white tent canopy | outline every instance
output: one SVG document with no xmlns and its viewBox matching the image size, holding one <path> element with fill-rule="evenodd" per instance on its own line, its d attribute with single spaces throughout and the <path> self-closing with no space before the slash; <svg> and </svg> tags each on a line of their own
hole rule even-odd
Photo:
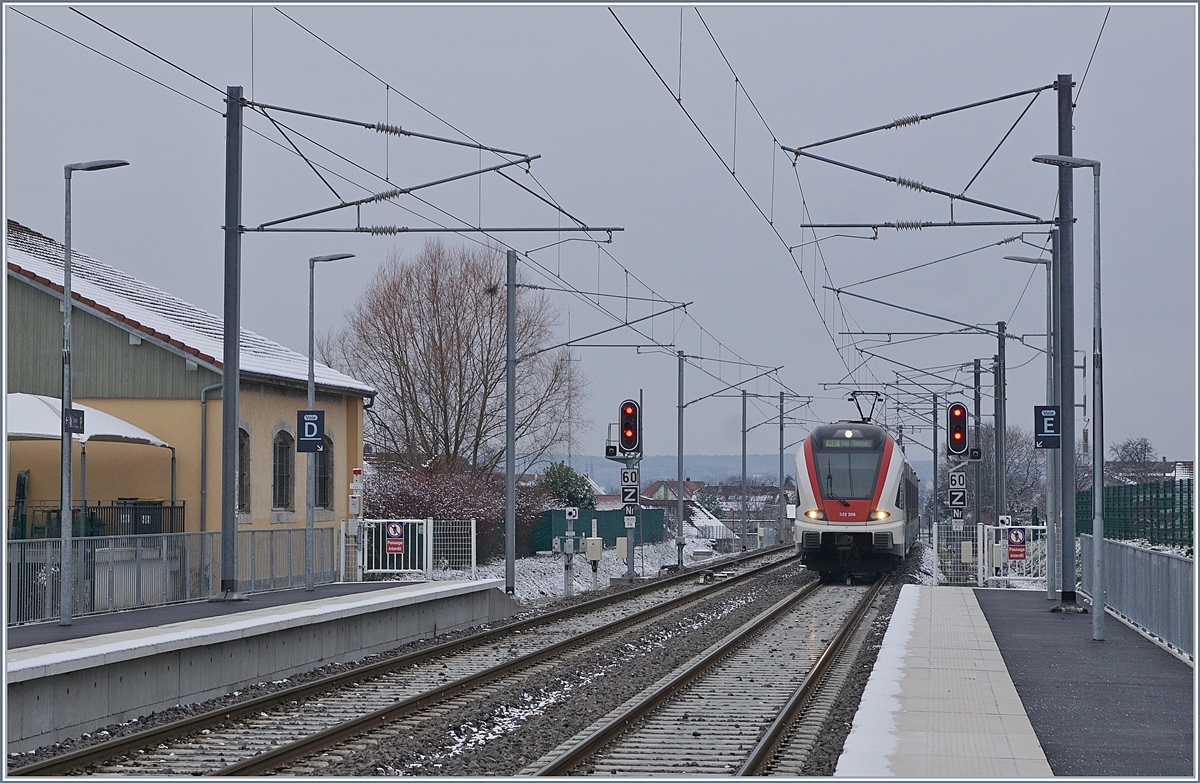
<svg viewBox="0 0 1200 783">
<path fill-rule="evenodd" d="M 10 392 L 7 396 L 7 440 L 61 440 L 62 415 L 61 399 L 45 396 Z M 71 436 L 75 441 L 85 443 L 92 441 L 135 443 L 170 448 L 166 442 L 126 421 L 107 413 L 74 402 L 73 407 L 84 411 L 84 433 Z"/>
<path fill-rule="evenodd" d="M 85 405 L 74 403 L 72 408 L 84 410 L 84 433 L 71 435 L 74 441 L 81 443 L 81 483 L 80 502 L 86 506 L 87 498 L 87 461 L 86 446 L 89 441 L 140 444 L 171 449 L 171 502 L 176 501 L 176 460 L 174 447 L 153 435 L 120 418 Z M 6 426 L 8 440 L 61 440 L 62 416 L 61 398 L 21 393 L 9 393 L 7 397 Z"/>
</svg>

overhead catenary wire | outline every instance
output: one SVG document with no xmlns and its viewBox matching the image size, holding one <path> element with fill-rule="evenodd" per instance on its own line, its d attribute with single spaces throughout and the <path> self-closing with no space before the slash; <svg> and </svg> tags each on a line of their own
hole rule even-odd
<svg viewBox="0 0 1200 783">
<path fill-rule="evenodd" d="M 370 176 L 380 179 L 391 184 L 386 175 L 382 177 L 374 172 L 342 155 L 331 149 L 327 146 L 319 143 L 307 135 L 270 116 L 264 111 L 260 111 L 264 117 L 272 123 L 289 144 L 291 149 L 275 140 L 271 139 L 255 129 L 251 128 L 246 128 L 249 132 L 262 138 L 272 144 L 288 151 L 304 160 L 325 183 L 328 188 L 340 199 L 336 191 L 324 176 L 320 174 L 320 171 L 324 171 L 330 175 L 355 186 L 369 193 L 370 189 L 333 170 L 328 167 L 309 159 L 298 147 L 294 141 L 289 137 L 285 129 L 300 138 L 302 138 L 342 161 L 357 168 Z M 46 28 L 61 35 L 91 51 L 104 57 L 130 70 L 159 85 L 164 87 L 182 97 L 184 97 L 216 113 L 221 113 L 220 111 L 204 104 L 180 91 L 170 87 L 144 73 L 130 67 L 109 56 L 104 54 L 93 48 L 88 46 L 77 40 L 72 38 L 37 20 L 22 14 Z M 195 76 L 184 69 L 178 67 L 165 58 L 155 54 L 145 47 L 135 43 L 126 37 L 121 35 L 104 25 L 100 25 L 114 34 L 129 42 L 166 63 L 189 75 Z M 428 207 L 433 209 L 451 219 L 469 227 L 470 224 L 460 218 L 433 204 L 424 199 L 414 196 L 416 200 Z M 690 312 L 686 317 L 694 323 L 701 332 L 701 337 L 707 331 L 695 318 Z M 403 205 L 390 201 L 393 205 L 413 214 L 419 216 L 419 213 Z M 425 217 L 423 218 L 433 223 L 440 228 L 450 228 L 434 219 Z M 488 239 L 502 246 L 507 245 L 494 237 L 489 236 Z M 219 88 L 217 88 L 196 76 L 198 81 L 200 81 L 220 92 Z M 469 236 L 470 240 L 481 244 L 483 243 Z M 719 341 L 709 333 L 711 340 L 721 343 Z M 699 369 L 707 375 L 712 375 L 700 367 Z M 609 257 L 616 261 L 612 254 L 608 253 Z M 780 379 L 773 379 L 783 385 Z M 538 182 L 539 187 L 545 188 Z M 398 90 L 397 93 L 403 95 Z M 534 179 L 537 182 L 536 176 Z"/>
<path fill-rule="evenodd" d="M 920 269 L 940 263 L 969 255 L 984 250 L 1010 243 L 1016 241 L 1018 237 L 1010 237 L 965 251 L 909 267 L 838 287 L 843 290 L 856 286 L 862 285 Z"/>
<path fill-rule="evenodd" d="M 923 121 L 950 114 L 995 103 L 1054 88 L 1054 83 L 1024 90 L 947 109 L 924 114 L 915 114 L 896 119 L 889 123 L 858 131 L 845 134 L 808 144 L 798 145 L 795 149 L 804 150 L 881 131 L 918 124 Z"/>
<path fill-rule="evenodd" d="M 471 135 L 460 129 L 431 110 L 417 102 L 407 95 L 396 89 L 383 79 L 339 49 L 314 31 L 305 26 L 295 19 L 282 11 L 278 11 L 284 16 L 332 50 L 345 59 L 392 91 L 403 97 L 428 114 L 481 147 L 481 149 L 488 149 L 493 152 L 498 152 L 493 148 L 489 148 L 481 146 Z M 530 176 L 546 194 L 547 198 L 542 200 L 553 206 L 563 214 L 580 225 L 580 227 L 586 228 L 586 224 L 579 220 L 562 208 L 560 204 L 552 197 L 536 176 L 527 170 L 526 174 Z M 604 249 L 604 253 L 627 273 L 630 271 L 622 264 L 621 265 L 611 253 Z M 698 327 L 702 328 L 691 313 L 685 313 L 685 317 L 696 323 Z M 537 196 L 529 189 L 522 186 L 510 177 L 505 177 L 524 189 L 532 195 Z M 527 263 L 532 262 L 526 253 L 521 253 L 521 255 Z M 654 291 L 648 286 L 646 286 L 644 282 L 634 276 L 648 291 Z M 616 317 L 613 313 L 609 317 Z M 589 301 L 585 297 L 584 301 Z M 428 203 L 423 200 L 422 203 Z"/>
<path fill-rule="evenodd" d="M 687 108 L 678 100 L 679 107 L 709 148 L 734 179 L 738 186 L 770 227 L 772 231 L 786 249 L 789 245 L 779 232 L 774 223 L 726 163 L 711 141 Z M 671 93 L 669 86 L 660 72 L 612 8 L 608 8 L 610 13 L 663 86 Z M 800 274 L 806 290 L 816 309 L 828 336 L 836 349 L 837 342 L 816 301 L 815 294 L 806 277 L 801 266 L 796 260 L 793 252 L 789 250 L 789 256 Z M 844 358 L 838 350 L 838 357 L 848 366 Z"/>
</svg>

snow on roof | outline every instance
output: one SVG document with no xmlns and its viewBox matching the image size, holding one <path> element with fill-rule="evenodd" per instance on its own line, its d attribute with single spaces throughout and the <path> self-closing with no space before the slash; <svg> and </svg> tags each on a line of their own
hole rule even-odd
<svg viewBox="0 0 1200 783">
<path fill-rule="evenodd" d="M 223 319 L 77 251 L 72 248 L 72 299 L 80 306 L 97 311 L 119 322 L 129 331 L 149 335 L 219 372 L 222 366 L 223 348 Z M 10 219 L 7 223 L 6 260 L 9 274 L 36 282 L 61 294 L 63 290 L 63 245 Z M 241 332 L 240 373 L 307 382 L 307 357 L 243 328 Z M 320 362 L 315 362 L 315 377 L 317 386 L 364 396 L 374 396 L 375 389 Z"/>
<path fill-rule="evenodd" d="M 57 440 L 61 437 L 62 409 L 61 398 L 21 393 L 9 393 L 6 398 L 9 429 L 7 433 L 7 440 Z M 167 443 L 148 432 L 120 418 L 74 401 L 72 407 L 85 413 L 83 433 L 71 436 L 77 442 L 103 441 L 145 444 L 160 447 L 170 447 Z"/>
</svg>

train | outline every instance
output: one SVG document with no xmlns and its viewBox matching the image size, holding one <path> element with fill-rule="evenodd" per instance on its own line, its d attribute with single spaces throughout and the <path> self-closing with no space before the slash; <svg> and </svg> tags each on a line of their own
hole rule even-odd
<svg viewBox="0 0 1200 783">
<path fill-rule="evenodd" d="M 915 543 L 919 527 L 919 486 L 917 474 L 894 438 L 883 427 L 867 421 L 843 421 L 815 427 L 796 455 L 797 498 L 794 541 L 805 565 L 827 581 L 874 577 L 897 568 Z"/>
</svg>

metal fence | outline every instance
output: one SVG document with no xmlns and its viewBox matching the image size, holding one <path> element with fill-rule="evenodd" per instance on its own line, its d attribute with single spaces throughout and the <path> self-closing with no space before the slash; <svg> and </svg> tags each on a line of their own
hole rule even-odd
<svg viewBox="0 0 1200 783">
<path fill-rule="evenodd" d="M 1156 544 L 1193 546 L 1193 479 L 1127 485 L 1104 486 L 1105 539 L 1124 540 L 1140 539 Z M 1077 531 L 1090 531 L 1092 516 L 1092 491 L 1076 492 L 1076 509 Z"/>
<path fill-rule="evenodd" d="M 935 554 L 937 584 L 960 585 L 976 584 L 977 580 L 976 530 L 974 525 L 966 524 L 961 520 L 948 520 L 937 522 L 931 525 L 930 542 Z"/>
<path fill-rule="evenodd" d="M 121 536 L 184 532 L 185 526 L 185 506 L 183 501 L 174 502 L 151 499 L 121 499 L 114 501 L 88 504 L 85 509 L 79 506 L 74 507 L 73 535 L 78 537 Z M 8 540 L 59 538 L 61 534 L 61 503 L 49 501 L 16 501 L 8 505 Z"/>
<path fill-rule="evenodd" d="M 221 570 L 221 532 L 207 532 L 72 538 L 71 546 L 73 561 L 73 614 L 80 616 L 204 599 L 219 593 Z M 6 542 L 8 592 L 5 621 L 10 625 L 58 619 L 60 603 L 61 540 L 55 539 L 30 539 Z M 238 590 L 244 592 L 257 592 L 303 586 L 305 577 L 303 528 L 238 532 Z M 333 528 L 314 529 L 314 582 L 323 584 L 337 581 L 337 531 Z"/>
<path fill-rule="evenodd" d="M 981 587 L 996 586 L 1007 586 L 1027 589 L 1034 588 L 1046 589 L 1047 567 L 1047 526 L 994 526 L 981 524 L 976 527 L 978 558 L 977 584 Z"/>
<path fill-rule="evenodd" d="M 1105 604 L 1137 625 L 1191 656 L 1195 654 L 1193 639 L 1194 605 L 1194 560 L 1173 553 L 1150 550 L 1124 542 L 1105 539 L 1104 544 L 1104 580 L 1106 592 Z M 1081 552 L 1082 590 L 1092 595 L 1092 535 L 1080 535 Z"/>
<path fill-rule="evenodd" d="M 477 554 L 476 519 L 462 520 L 404 519 L 400 520 L 363 520 L 360 553 L 360 564 L 363 574 L 375 578 L 385 575 L 417 576 L 426 579 L 475 579 Z"/>
</svg>

